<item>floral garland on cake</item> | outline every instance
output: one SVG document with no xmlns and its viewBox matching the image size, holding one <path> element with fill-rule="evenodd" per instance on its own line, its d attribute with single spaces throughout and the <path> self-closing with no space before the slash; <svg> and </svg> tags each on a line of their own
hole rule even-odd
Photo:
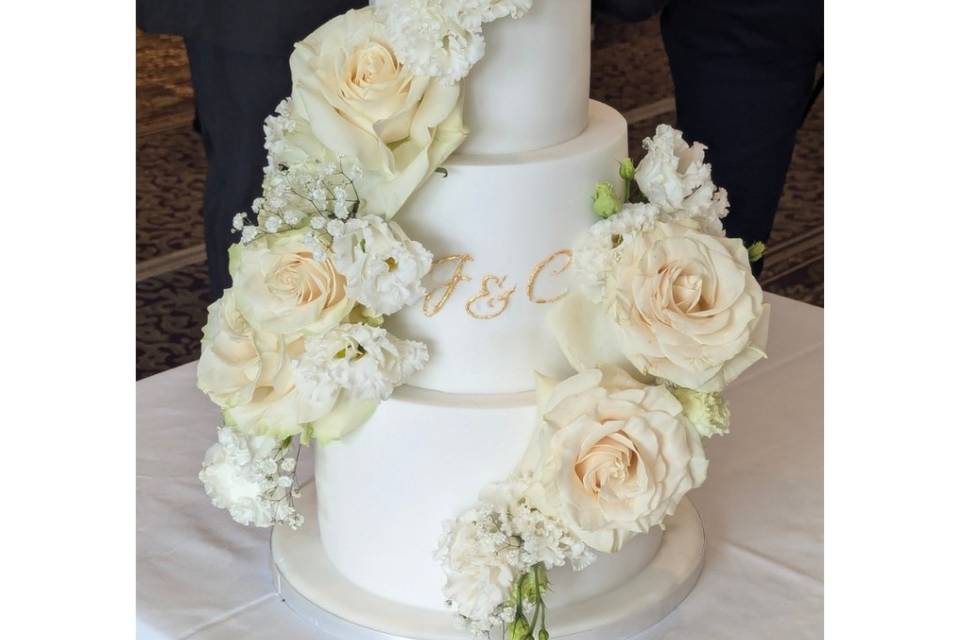
<svg viewBox="0 0 960 640">
<path fill-rule="evenodd" d="M 264 123 L 266 159 L 261 195 L 232 221 L 239 238 L 229 252 L 232 287 L 209 308 L 198 366 L 198 386 L 222 410 L 223 424 L 203 463 L 200 478 L 212 502 L 243 524 L 300 526 L 302 518 L 293 505 L 297 443 L 336 441 L 363 423 L 392 392 L 425 366 L 430 357 L 424 344 L 394 336 L 381 327 L 385 318 L 423 298 L 422 280 L 432 266 L 434 256 L 390 219 L 465 139 L 461 80 L 483 54 L 482 25 L 502 17 L 521 18 L 533 0 L 383 0 L 374 8 L 349 11 L 322 26 L 297 44 L 291 58 L 293 90 Z"/>
<path fill-rule="evenodd" d="M 585 568 L 597 553 L 616 553 L 634 536 L 665 525 L 687 492 L 705 482 L 708 464 L 701 440 L 729 432 L 730 412 L 720 390 L 764 355 L 770 313 L 750 265 L 764 253 L 761 243 L 748 248 L 739 240 L 726 238 L 722 222 L 729 208 L 726 192 L 713 184 L 703 144 L 686 145 L 679 131 L 660 124 L 653 138 L 644 139 L 645 155 L 636 166 L 629 158 L 620 162 L 621 190 L 611 183 L 598 183 L 593 194 L 593 210 L 600 219 L 574 245 L 572 268 L 578 289 L 556 303 L 548 316 L 551 331 L 577 374 L 563 381 L 537 375 L 538 430 L 513 477 L 486 490 L 476 505 L 448 524 L 437 554 L 448 579 L 443 592 L 462 625 L 480 637 L 502 624 L 509 640 L 547 639 L 543 594 L 548 590 L 547 570 L 570 562 L 575 571 Z"/>
<path fill-rule="evenodd" d="M 223 423 L 203 462 L 200 478 L 213 503 L 243 525 L 300 527 L 295 477 L 300 444 L 333 442 L 361 425 L 392 392 L 428 364 L 427 346 L 392 335 L 382 328 L 384 318 L 420 301 L 434 257 L 391 218 L 465 139 L 461 81 L 484 53 L 483 25 L 499 18 L 524 16 L 533 0 L 382 0 L 375 6 L 337 16 L 298 44 L 291 58 L 293 91 L 264 123 L 267 158 L 260 198 L 233 220 L 239 239 L 229 252 L 233 286 L 209 308 L 198 369 L 198 386 L 222 409 Z M 435 556 L 446 574 L 445 597 L 460 624 L 482 638 L 499 628 L 510 640 L 547 639 L 548 570 L 568 564 L 579 571 L 599 553 L 616 553 L 633 537 L 665 524 L 687 492 L 704 482 L 708 465 L 701 440 L 729 431 L 730 413 L 720 391 L 764 354 L 769 311 L 749 265 L 764 251 L 725 237 L 722 221 L 729 207 L 726 192 L 713 184 L 703 144 L 686 145 L 679 132 L 661 124 L 639 163 L 620 161 L 621 186 L 600 182 L 593 193 L 593 210 L 600 218 L 573 247 L 572 263 L 577 289 L 556 303 L 549 316 L 550 328 L 576 374 L 563 381 L 536 374 L 538 428 L 513 476 L 486 488 L 474 506 L 446 524 Z"/>
</svg>

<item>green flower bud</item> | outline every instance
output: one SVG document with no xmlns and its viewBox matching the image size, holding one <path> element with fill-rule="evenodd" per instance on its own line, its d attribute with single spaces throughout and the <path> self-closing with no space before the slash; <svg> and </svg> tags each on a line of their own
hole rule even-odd
<svg viewBox="0 0 960 640">
<path fill-rule="evenodd" d="M 524 616 L 521 615 L 511 623 L 507 625 L 507 636 L 508 640 L 526 640 L 526 638 L 530 633 L 530 628 L 528 623 Z"/>
<path fill-rule="evenodd" d="M 593 200 L 593 210 L 595 214 L 601 218 L 606 219 L 620 211 L 622 204 L 616 193 L 614 186 L 608 182 L 601 182 L 596 185 Z"/>
<path fill-rule="evenodd" d="M 766 245 L 760 241 L 752 243 L 748 248 L 749 261 L 753 263 L 759 261 L 765 253 L 766 249 Z"/>
<path fill-rule="evenodd" d="M 703 393 L 687 388 L 679 387 L 672 390 L 674 396 L 680 401 L 685 415 L 703 437 L 729 433 L 730 409 L 720 393 Z"/>
<path fill-rule="evenodd" d="M 532 603 L 536 603 L 539 598 L 538 588 L 532 572 L 526 575 L 526 579 L 522 583 L 522 598 L 527 602 Z"/>
<path fill-rule="evenodd" d="M 619 167 L 619 175 L 624 180 L 631 180 L 635 177 L 636 170 L 633 162 L 629 157 L 622 160 Z"/>
<path fill-rule="evenodd" d="M 538 640 L 549 640 L 549 634 L 546 629 L 541 629 L 538 635 Z"/>
<path fill-rule="evenodd" d="M 542 562 L 534 565 L 534 575 L 540 587 L 541 592 L 545 591 L 549 583 L 548 579 L 547 570 L 544 564 Z"/>
</svg>

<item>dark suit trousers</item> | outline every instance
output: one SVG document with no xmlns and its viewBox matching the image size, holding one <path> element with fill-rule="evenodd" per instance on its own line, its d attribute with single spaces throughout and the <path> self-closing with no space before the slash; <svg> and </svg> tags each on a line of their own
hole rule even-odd
<svg viewBox="0 0 960 640">
<path fill-rule="evenodd" d="M 675 86 L 678 126 L 687 141 L 701 141 L 708 147 L 707 160 L 712 164 L 715 184 L 728 190 L 732 209 L 725 222 L 728 236 L 742 238 L 747 242 L 768 241 L 797 135 L 813 92 L 816 68 L 823 56 L 823 8 L 817 0 L 672 0 L 661 15 L 661 28 Z"/>
<path fill-rule="evenodd" d="M 195 100 L 208 166 L 203 206 L 204 232 L 212 299 L 217 299 L 230 284 L 228 268 L 228 248 L 238 237 L 232 231 L 232 218 L 239 211 L 250 211 L 251 202 L 260 193 L 266 154 L 264 147 L 263 121 L 292 90 L 288 55 L 275 55 L 237 51 L 199 40 L 187 38 L 186 42 L 195 93 Z"/>
</svg>

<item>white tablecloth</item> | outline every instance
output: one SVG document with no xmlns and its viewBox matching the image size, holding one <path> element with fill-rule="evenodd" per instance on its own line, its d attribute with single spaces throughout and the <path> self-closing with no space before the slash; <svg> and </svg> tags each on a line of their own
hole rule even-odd
<svg viewBox="0 0 960 640">
<path fill-rule="evenodd" d="M 773 307 L 769 359 L 753 367 L 727 390 L 733 413 L 732 433 L 706 442 L 711 465 L 707 483 L 690 495 L 703 518 L 707 542 L 705 568 L 692 593 L 673 613 L 639 638 L 732 640 L 822 638 L 823 612 L 823 452 L 823 310 L 772 295 Z M 214 441 L 218 411 L 195 387 L 195 365 L 189 364 L 138 382 L 137 495 L 137 617 L 139 638 L 279 638 L 297 640 L 317 637 L 274 595 L 266 530 L 241 527 L 210 505 L 196 476 L 204 450 Z"/>
</svg>

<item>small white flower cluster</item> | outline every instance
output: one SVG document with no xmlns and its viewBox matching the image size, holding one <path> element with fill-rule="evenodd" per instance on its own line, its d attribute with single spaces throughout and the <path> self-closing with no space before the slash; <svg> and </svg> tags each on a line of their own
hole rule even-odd
<svg viewBox="0 0 960 640">
<path fill-rule="evenodd" d="M 362 204 L 356 185 L 363 175 L 362 167 L 356 159 L 344 156 L 307 158 L 294 161 L 281 160 L 288 148 L 287 139 L 297 128 L 290 111 L 290 99 L 286 98 L 276 107 L 276 115 L 267 116 L 264 124 L 265 146 L 268 152 L 262 187 L 262 195 L 254 200 L 251 208 L 257 222 L 251 223 L 246 212 L 237 213 L 233 221 L 233 228 L 241 233 L 241 243 L 246 244 L 266 234 L 274 234 L 308 225 L 315 230 L 325 230 L 328 221 L 346 219 L 358 213 Z"/>
<path fill-rule="evenodd" d="M 435 556 L 442 564 L 447 579 L 443 590 L 449 608 L 458 615 L 463 626 L 478 636 L 486 636 L 491 629 L 513 621 L 517 608 L 510 601 L 511 590 L 519 578 L 541 562 L 546 569 L 562 566 L 569 561 L 575 570 L 585 569 L 595 558 L 584 544 L 558 521 L 534 508 L 523 498 L 527 481 L 515 479 L 487 487 L 477 504 L 453 521 L 444 523 L 444 533 Z"/>
<path fill-rule="evenodd" d="M 486 48 L 481 25 L 508 16 L 515 19 L 523 16 L 532 7 L 532 0 L 382 0 L 376 7 L 377 18 L 384 24 L 386 33 L 400 61 L 416 75 L 436 77 L 449 84 L 457 83 L 468 74 L 473 65 L 483 57 Z"/>
<path fill-rule="evenodd" d="M 606 283 L 622 247 L 628 246 L 636 235 L 650 229 L 658 218 L 659 209 L 651 204 L 626 203 L 619 213 L 596 223 L 578 241 L 575 247 L 572 269 L 586 297 L 597 304 L 603 299 Z"/>
<path fill-rule="evenodd" d="M 657 126 L 654 138 L 647 138 L 642 142 L 647 152 L 632 174 L 647 203 L 625 203 L 617 213 L 594 224 L 575 246 L 572 269 L 584 294 L 590 301 L 598 303 L 603 300 L 607 281 L 624 247 L 629 246 L 637 235 L 650 230 L 656 222 L 676 222 L 688 225 L 715 236 L 725 236 L 722 220 L 728 213 L 729 203 L 726 190 L 715 186 L 712 180 L 710 163 L 704 162 L 706 147 L 697 141 L 691 146 L 683 142 L 682 133 L 665 124 Z M 625 179 L 630 175 L 621 173 Z"/>
<path fill-rule="evenodd" d="M 225 425 L 218 430 L 218 442 L 208 449 L 199 476 L 206 492 L 216 507 L 228 510 L 232 518 L 240 524 L 267 528 L 279 523 L 295 529 L 302 525 L 303 517 L 294 507 L 292 500 L 295 496 L 294 481 L 297 459 L 286 456 L 290 445 L 284 446 L 274 438 L 266 435 L 246 436 Z"/>
<path fill-rule="evenodd" d="M 418 242 L 410 240 L 397 223 L 387 222 L 381 216 L 369 215 L 343 222 L 332 221 L 327 228 L 333 239 L 332 248 L 334 265 L 347 280 L 347 294 L 368 308 L 376 315 L 390 315 L 419 299 L 426 293 L 421 282 L 432 266 L 433 256 Z"/>
<path fill-rule="evenodd" d="M 397 387 L 423 368 L 429 359 L 425 344 L 396 338 L 383 329 L 363 324 L 343 324 L 320 336 L 308 337 L 305 341 L 305 351 L 295 366 L 295 382 L 299 391 L 316 402 L 332 401 L 343 390 L 355 399 L 374 401 L 385 401 Z"/>
<path fill-rule="evenodd" d="M 270 115 L 264 120 L 265 147 L 268 152 L 268 160 L 279 155 L 287 149 L 286 140 L 287 135 L 294 132 L 296 128 L 295 122 L 290 114 L 290 97 L 282 100 L 275 109 L 276 115 Z"/>
<path fill-rule="evenodd" d="M 637 166 L 635 177 L 637 184 L 650 203 L 658 207 L 663 221 L 694 220 L 702 231 L 719 236 L 725 235 L 721 220 L 728 214 L 729 204 L 726 189 L 717 189 L 711 178 L 711 164 L 704 162 L 706 147 L 699 142 L 689 145 L 682 139 L 682 133 L 665 124 L 657 126 L 654 138 L 647 138 L 642 142 L 647 153 Z"/>
</svg>

